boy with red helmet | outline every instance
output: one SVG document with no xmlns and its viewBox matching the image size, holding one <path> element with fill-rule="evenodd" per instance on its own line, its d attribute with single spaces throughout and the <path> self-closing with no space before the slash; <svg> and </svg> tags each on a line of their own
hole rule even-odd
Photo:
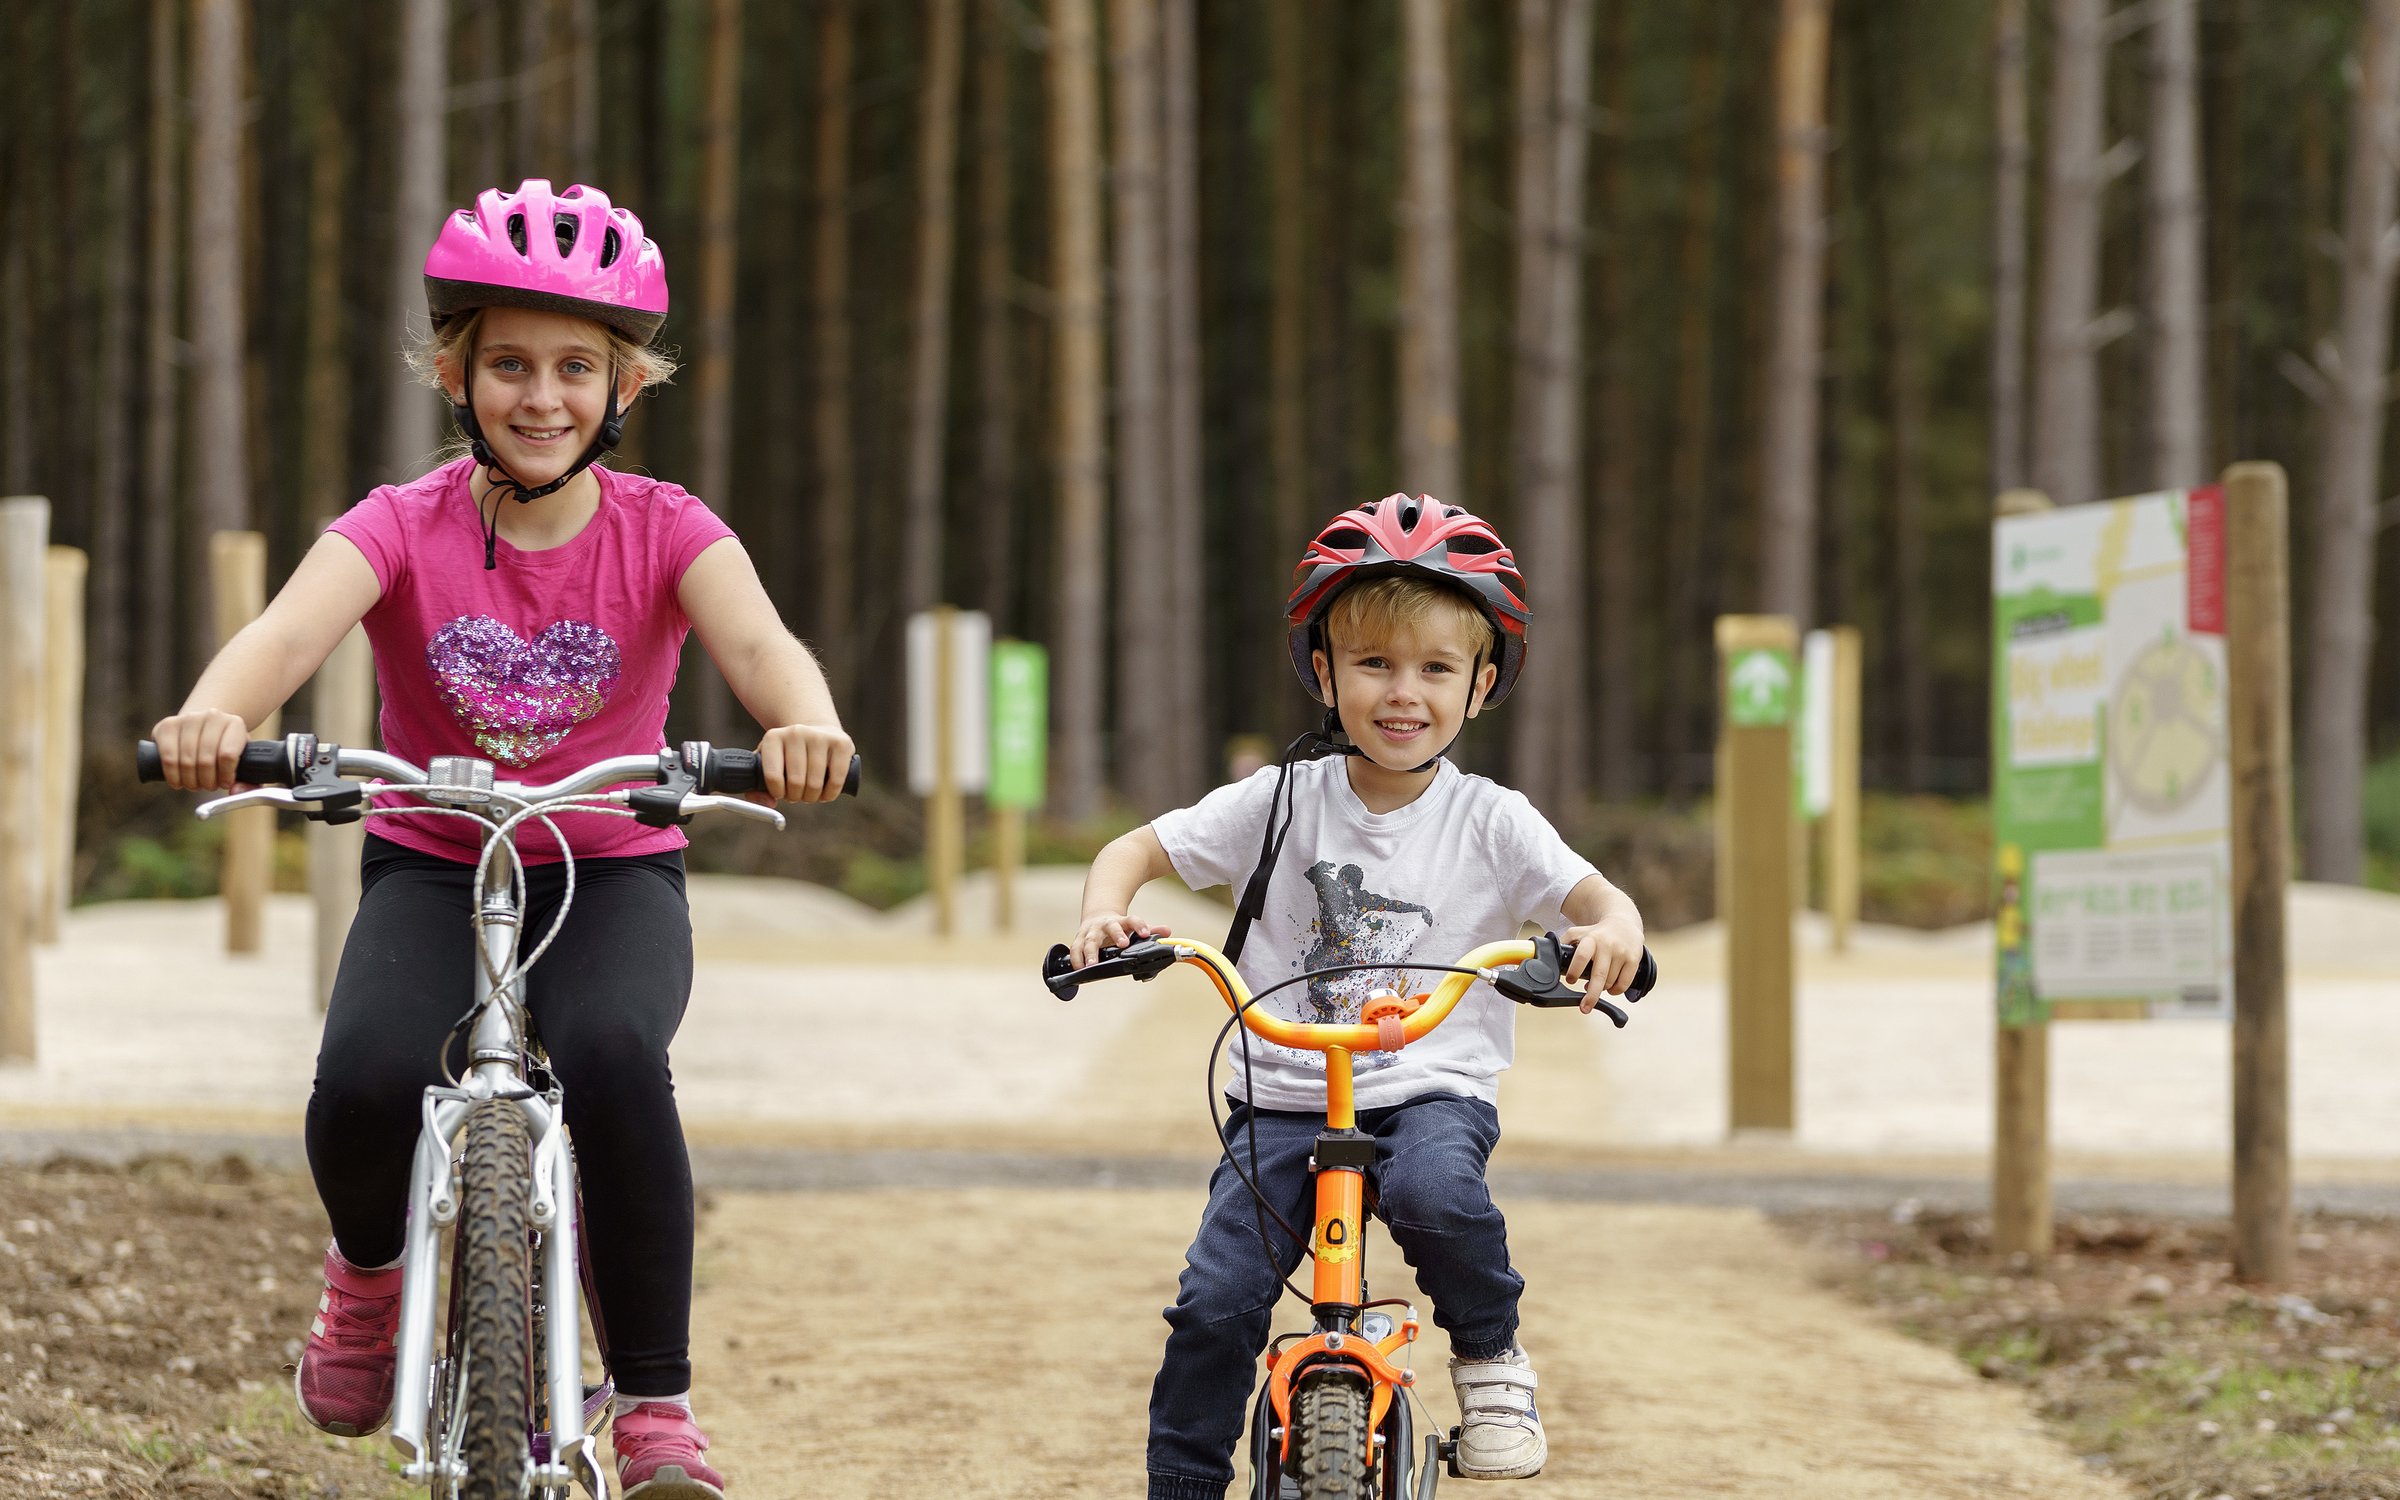
<svg viewBox="0 0 2400 1500">
<path fill-rule="evenodd" d="M 446 216 L 424 268 L 434 334 L 416 363 L 451 400 L 467 451 L 415 481 L 377 489 L 331 524 L 261 616 L 222 649 L 178 711 L 153 729 L 169 783 L 192 790 L 230 786 L 250 727 L 268 717 L 362 621 L 375 650 L 384 748 L 415 763 L 451 753 L 491 760 L 528 783 L 549 782 L 611 755 L 658 751 L 683 639 L 692 631 L 765 730 L 757 751 L 768 796 L 817 803 L 838 796 L 853 750 L 812 654 L 785 629 L 737 537 L 703 502 L 675 485 L 595 465 L 620 440 L 626 408 L 674 367 L 652 344 L 669 306 L 662 257 L 637 218 L 596 189 L 534 179 Z M 689 1405 L 694 1194 L 667 1056 L 690 994 L 693 961 L 680 832 L 587 813 L 558 814 L 575 858 L 573 903 L 560 919 L 567 869 L 548 827 L 522 832 L 526 931 L 557 929 L 555 949 L 528 975 L 525 998 L 560 1081 L 579 1162 L 594 1311 L 616 1397 L 612 1436 L 623 1500 L 722 1500 L 724 1485 Z M 406 1192 L 423 1088 L 433 1083 L 472 985 L 469 896 L 481 833 L 465 820 L 421 813 L 379 818 L 365 842 L 361 899 L 332 989 L 306 1126 L 307 1155 L 333 1230 L 323 1296 L 294 1377 L 303 1416 L 323 1430 L 355 1437 L 383 1426 L 393 1401 Z"/>
<path fill-rule="evenodd" d="M 1194 888 L 1245 882 L 1226 950 L 1253 989 L 1335 963 L 1438 963 L 1532 921 L 1560 928 L 1575 947 L 1568 973 L 1598 993 L 1622 994 L 1642 958 L 1643 930 L 1636 906 L 1568 846 L 1522 795 L 1458 770 L 1443 757 L 1466 720 L 1505 697 L 1522 671 L 1531 606 L 1513 555 L 1487 522 L 1429 497 L 1396 495 L 1343 513 L 1316 535 L 1297 568 L 1286 620 L 1295 671 L 1329 711 L 1310 758 L 1263 770 L 1113 841 L 1093 862 L 1071 951 L 1079 967 L 1110 947 L 1169 931 L 1126 913 L 1144 883 L 1173 873 Z M 1499 1131 L 1495 1083 L 1512 1056 L 1514 1006 L 1479 984 L 1448 1023 L 1405 1051 L 1355 1056 L 1358 1129 L 1377 1137 L 1376 1204 L 1452 1342 L 1451 1374 L 1463 1417 L 1458 1464 L 1474 1478 L 1528 1477 L 1546 1458 L 1533 1369 L 1516 1333 L 1522 1281 L 1510 1267 L 1504 1222 L 1483 1179 Z M 1221 1162 L 1183 1276 L 1151 1402 L 1147 1465 L 1151 1500 L 1215 1500 L 1223 1494 L 1274 1303 L 1303 1246 L 1259 1227 L 1246 1185 Z M 1308 1222 L 1308 1155 L 1324 1118 L 1323 1054 L 1265 1046 L 1234 1079 L 1232 1129 L 1256 1130 L 1258 1189 L 1293 1222 Z M 1310 1022 L 1354 1021 L 1372 988 L 1400 988 L 1397 969 L 1325 975 L 1260 1003 Z"/>
</svg>

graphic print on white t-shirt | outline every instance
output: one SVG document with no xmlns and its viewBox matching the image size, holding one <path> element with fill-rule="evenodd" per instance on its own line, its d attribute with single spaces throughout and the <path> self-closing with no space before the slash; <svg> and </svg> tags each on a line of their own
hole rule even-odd
<svg viewBox="0 0 2400 1500">
<path fill-rule="evenodd" d="M 1366 889 L 1364 872 L 1358 864 L 1319 860 L 1305 874 L 1316 899 L 1317 913 L 1308 927 L 1313 940 L 1304 963 L 1310 971 L 1338 965 L 1406 962 L 1419 938 L 1437 923 L 1428 907 Z M 1359 1021 L 1365 1001 L 1378 988 L 1406 993 L 1410 976 L 1405 970 L 1354 970 L 1310 979 L 1304 1020 L 1320 1024 L 1347 1024 Z M 1358 1071 L 1376 1071 L 1398 1062 L 1397 1053 L 1357 1053 L 1353 1064 Z M 1322 1067 L 1321 1053 L 1315 1055 L 1317 1067 Z"/>
</svg>

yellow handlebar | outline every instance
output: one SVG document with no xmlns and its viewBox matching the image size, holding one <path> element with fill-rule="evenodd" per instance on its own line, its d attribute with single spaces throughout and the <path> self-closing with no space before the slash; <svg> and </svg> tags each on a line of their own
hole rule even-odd
<svg viewBox="0 0 2400 1500">
<path fill-rule="evenodd" d="M 1234 965 L 1216 948 L 1195 939 L 1161 938 L 1161 945 L 1174 951 L 1178 962 L 1191 964 L 1205 972 L 1248 1030 L 1265 1040 L 1299 1050 L 1367 1052 L 1384 1050 L 1383 1029 L 1368 1023 L 1327 1024 L 1292 1021 L 1262 1012 L 1250 1005 L 1252 996 Z M 1427 1001 L 1402 1022 L 1402 1045 L 1418 1040 L 1443 1022 L 1481 973 L 1446 973 Z M 1455 968 L 1482 971 L 1521 963 L 1535 955 L 1534 943 L 1519 939 L 1483 945 L 1454 961 Z"/>
</svg>

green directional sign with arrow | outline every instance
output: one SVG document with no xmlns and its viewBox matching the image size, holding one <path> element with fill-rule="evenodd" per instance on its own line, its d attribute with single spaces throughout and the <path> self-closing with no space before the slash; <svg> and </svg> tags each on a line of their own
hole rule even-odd
<svg viewBox="0 0 2400 1500">
<path fill-rule="evenodd" d="M 1734 727 L 1774 727 L 1789 724 L 1793 715 L 1796 676 L 1792 651 L 1778 648 L 1756 647 L 1736 650 L 1729 658 L 1726 674 L 1726 721 Z"/>
</svg>

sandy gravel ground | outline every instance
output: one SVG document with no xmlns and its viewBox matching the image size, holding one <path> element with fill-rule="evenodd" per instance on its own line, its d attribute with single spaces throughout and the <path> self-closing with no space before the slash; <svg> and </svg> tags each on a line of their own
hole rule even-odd
<svg viewBox="0 0 2400 1500">
<path fill-rule="evenodd" d="M 726 1194 L 704 1224 L 694 1342 L 698 1400 L 730 1475 L 750 1500 L 937 1495 L 964 1500 L 1039 1500 L 1139 1496 L 1147 1390 L 1199 1198 L 1183 1193 L 970 1190 L 956 1193 Z M 1511 1207 L 1514 1254 L 1530 1279 L 1524 1336 L 1540 1367 L 1552 1458 L 1544 1475 L 1513 1490 L 1446 1480 L 1444 1494 L 1588 1499 L 1706 1495 L 1788 1500 L 2123 1500 L 2124 1493 L 2042 1435 L 2018 1391 L 1981 1382 L 1948 1354 L 1907 1339 L 1816 1284 L 1813 1261 L 1748 1210 L 1521 1203 Z M 1455 1420 L 1440 1334 L 1429 1325 L 1417 1359 L 1424 1397 L 1443 1426 Z M 1385 1296 L 1405 1289 L 1403 1263 L 1380 1235 L 1369 1254 Z"/>
</svg>

